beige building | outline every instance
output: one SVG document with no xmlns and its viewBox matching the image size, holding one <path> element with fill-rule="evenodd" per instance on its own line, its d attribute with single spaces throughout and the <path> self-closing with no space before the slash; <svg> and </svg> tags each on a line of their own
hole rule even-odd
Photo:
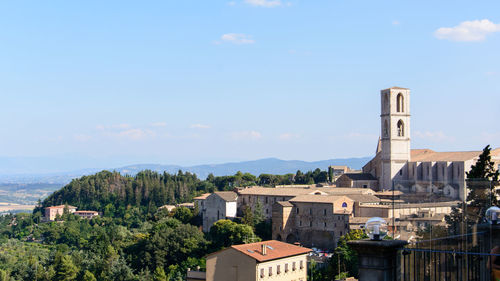
<svg viewBox="0 0 500 281">
<path fill-rule="evenodd" d="M 223 219 L 234 219 L 237 214 L 237 201 L 238 197 L 237 193 L 230 191 L 223 191 L 219 192 L 215 192 L 210 195 L 204 200 L 203 204 L 203 208 L 201 209 L 201 213 L 203 225 L 203 231 L 208 232 L 213 224 L 217 221 Z"/>
<path fill-rule="evenodd" d="M 290 243 L 298 242 L 308 247 L 316 247 L 324 249 L 334 249 L 339 238 L 349 231 L 349 218 L 352 213 L 354 201 L 347 196 L 321 195 L 316 195 L 299 195 L 288 201 L 281 201 L 273 204 L 272 230 L 272 235 L 273 239 Z"/>
<path fill-rule="evenodd" d="M 245 207 L 248 206 L 254 210 L 258 201 L 262 209 L 262 212 L 267 219 L 271 219 L 272 215 L 273 204 L 282 201 L 288 201 L 300 195 L 338 195 L 336 196 L 345 195 L 354 195 L 358 194 L 367 195 L 371 195 L 375 194 L 374 190 L 362 188 L 350 188 L 328 187 L 319 187 L 311 188 L 313 187 L 299 188 L 277 188 L 255 187 L 249 187 L 238 191 L 238 207 L 240 214 Z"/>
<path fill-rule="evenodd" d="M 73 214 L 78 216 L 82 218 L 89 219 L 91 219 L 99 215 L 100 214 L 96 211 L 74 211 Z"/>
<path fill-rule="evenodd" d="M 272 240 L 262 242 L 239 245 L 235 245 L 215 253 L 208 255 L 206 259 L 206 281 L 256 281 L 272 280 L 287 281 L 307 281 L 307 254 L 312 251 L 307 248 L 297 246 L 279 241 Z"/>
<path fill-rule="evenodd" d="M 378 180 L 372 174 L 366 173 L 345 173 L 339 177 L 336 181 L 336 186 L 341 187 L 369 188 L 374 190 L 378 190 Z"/>
<path fill-rule="evenodd" d="M 477 160 L 482 151 L 458 152 L 438 152 L 428 149 L 410 149 L 410 90 L 405 88 L 393 87 L 381 91 L 381 137 L 378 144 L 375 157 L 363 167 L 363 173 L 369 173 L 378 179 L 378 190 L 391 190 L 393 186 L 397 190 L 413 193 L 429 193 L 454 199 L 462 200 L 466 198 L 466 173 Z M 500 149 L 494 149 L 491 154 L 497 168 L 500 163 Z"/>
<path fill-rule="evenodd" d="M 45 210 L 44 216 L 46 221 L 51 221 L 55 220 L 57 215 L 62 216 L 66 207 L 69 213 L 74 213 L 76 210 L 78 208 L 70 205 L 59 205 L 57 206 L 46 207 Z"/>
</svg>

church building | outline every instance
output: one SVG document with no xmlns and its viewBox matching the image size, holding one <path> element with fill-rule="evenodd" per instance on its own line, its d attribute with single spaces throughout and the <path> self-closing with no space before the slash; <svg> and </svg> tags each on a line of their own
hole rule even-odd
<svg viewBox="0 0 500 281">
<path fill-rule="evenodd" d="M 381 91 L 381 133 L 376 152 L 376 156 L 363 167 L 363 173 L 372 174 L 378 181 L 378 190 L 392 190 L 393 187 L 404 192 L 419 193 L 432 193 L 450 198 L 463 200 L 466 196 L 466 173 L 477 160 L 482 151 L 453 152 L 436 152 L 430 149 L 411 149 L 410 126 L 410 90 L 405 88 L 393 87 Z M 500 147 L 491 151 L 492 160 L 496 163 L 495 167 L 500 168 Z"/>
</svg>

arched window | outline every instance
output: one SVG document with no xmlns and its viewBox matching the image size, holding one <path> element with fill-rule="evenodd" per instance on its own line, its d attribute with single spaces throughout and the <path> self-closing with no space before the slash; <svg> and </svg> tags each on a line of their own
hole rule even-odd
<svg viewBox="0 0 500 281">
<path fill-rule="evenodd" d="M 384 137 L 388 137 L 389 135 L 388 122 L 389 121 L 385 120 L 384 125 Z"/>
<path fill-rule="evenodd" d="M 404 112 L 404 98 L 402 94 L 400 92 L 397 97 L 397 112 Z"/>
<path fill-rule="evenodd" d="M 404 124 L 402 120 L 399 120 L 397 124 L 398 134 L 399 137 L 403 137 L 405 135 L 404 128 Z"/>
<path fill-rule="evenodd" d="M 345 202 L 342 203 L 342 208 L 347 208 L 347 203 Z"/>
<path fill-rule="evenodd" d="M 385 110 L 383 111 L 390 112 L 389 96 L 389 94 L 386 94 L 384 97 L 384 106 Z"/>
</svg>

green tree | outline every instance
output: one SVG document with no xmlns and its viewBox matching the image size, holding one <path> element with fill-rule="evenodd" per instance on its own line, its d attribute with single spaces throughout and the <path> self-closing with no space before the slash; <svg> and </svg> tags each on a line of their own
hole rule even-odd
<svg viewBox="0 0 500 281">
<path fill-rule="evenodd" d="M 54 279 L 58 281 L 67 281 L 76 280 L 77 274 L 79 270 L 78 269 L 74 264 L 71 258 L 72 257 L 68 255 L 64 255 L 61 253 L 57 253 L 56 256 L 54 263 L 55 274 L 55 278 Z"/>
<path fill-rule="evenodd" d="M 167 276 L 163 267 L 156 267 L 155 272 L 154 270 L 153 280 L 156 281 L 168 281 L 167 278 Z"/>
<path fill-rule="evenodd" d="M 5 270 L 0 269 L 0 281 L 9 281 L 10 277 L 8 272 Z"/>
<path fill-rule="evenodd" d="M 178 207 L 173 210 L 173 218 L 174 218 L 186 224 L 186 223 L 190 223 L 194 216 L 193 212 L 188 208 L 186 207 L 180 206 L 182 207 Z"/>
<path fill-rule="evenodd" d="M 82 280 L 83 281 L 97 281 L 97 280 L 92 272 L 91 272 L 87 270 L 86 269 L 83 275 Z"/>
<path fill-rule="evenodd" d="M 347 272 L 351 276 L 357 277 L 358 273 L 358 261 L 357 254 L 347 243 L 348 241 L 364 239 L 368 237 L 363 230 L 358 229 L 352 230 L 343 236 L 341 236 L 337 244 L 337 248 L 335 249 L 335 253 L 329 261 L 328 269 L 327 269 L 329 276 L 336 276 L 339 272 L 339 264 L 340 266 L 340 272 Z"/>
<path fill-rule="evenodd" d="M 209 232 L 209 236 L 213 246 L 214 250 L 217 250 L 224 247 L 228 247 L 232 245 L 243 244 L 260 240 L 261 239 L 256 238 L 251 226 L 243 224 L 239 224 L 229 220 L 219 220 L 212 225 Z"/>
</svg>

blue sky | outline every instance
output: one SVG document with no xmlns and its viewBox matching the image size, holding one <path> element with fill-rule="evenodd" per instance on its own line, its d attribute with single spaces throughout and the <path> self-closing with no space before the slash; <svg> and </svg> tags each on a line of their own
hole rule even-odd
<svg viewBox="0 0 500 281">
<path fill-rule="evenodd" d="M 379 133 L 379 90 L 394 85 L 411 88 L 412 147 L 440 150 L 480 150 L 487 144 L 500 147 L 500 126 L 498 122 L 500 89 L 500 1 L 316 1 L 280 0 L 198 1 L 122 1 L 5 1 L 0 3 L 0 125 L 0 157 L 39 157 L 64 160 L 64 168 L 52 161 L 45 170 L 116 166 L 134 163 L 197 164 L 276 157 L 286 159 L 316 160 L 343 157 L 369 156 L 373 154 Z"/>
</svg>

